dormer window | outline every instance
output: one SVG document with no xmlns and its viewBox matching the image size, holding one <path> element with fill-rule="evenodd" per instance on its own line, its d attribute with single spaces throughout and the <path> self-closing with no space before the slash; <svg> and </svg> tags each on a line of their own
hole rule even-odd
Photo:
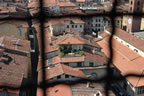
<svg viewBox="0 0 144 96">
<path fill-rule="evenodd" d="M 62 76 L 57 76 L 57 79 L 60 79 L 61 77 Z"/>
<path fill-rule="evenodd" d="M 133 50 L 137 53 L 139 51 L 136 49 Z"/>
<path fill-rule="evenodd" d="M 69 75 L 65 75 L 65 78 L 69 78 Z"/>
</svg>

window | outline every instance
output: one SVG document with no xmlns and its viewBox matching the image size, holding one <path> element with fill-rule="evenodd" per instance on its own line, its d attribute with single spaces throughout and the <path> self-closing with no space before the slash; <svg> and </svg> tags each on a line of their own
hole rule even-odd
<svg viewBox="0 0 144 96">
<path fill-rule="evenodd" d="M 133 2 L 131 0 L 131 6 Z"/>
<path fill-rule="evenodd" d="M 139 7 L 137 7 L 137 11 L 139 11 Z"/>
<path fill-rule="evenodd" d="M 137 94 L 143 94 L 144 92 L 144 86 L 140 87 L 138 87 L 138 91 Z"/>
<path fill-rule="evenodd" d="M 69 28 L 69 25 L 67 25 L 67 28 Z"/>
<path fill-rule="evenodd" d="M 140 5 L 140 1 L 139 2 L 138 0 L 137 5 Z"/>
<path fill-rule="evenodd" d="M 82 67 L 82 63 L 80 62 L 78 62 L 77 65 L 78 67 Z"/>
<path fill-rule="evenodd" d="M 132 11 L 132 7 L 130 7 L 130 11 Z"/>
<path fill-rule="evenodd" d="M 60 79 L 61 77 L 62 76 L 57 76 L 57 79 Z"/>
<path fill-rule="evenodd" d="M 75 28 L 77 28 L 77 25 L 75 25 Z"/>
<path fill-rule="evenodd" d="M 94 25 L 97 27 L 97 24 Z"/>
<path fill-rule="evenodd" d="M 65 65 L 69 66 L 69 63 L 64 63 Z"/>
<path fill-rule="evenodd" d="M 80 25 L 80 28 L 82 28 L 82 25 Z"/>
<path fill-rule="evenodd" d="M 65 75 L 65 78 L 69 78 L 69 75 Z"/>
<path fill-rule="evenodd" d="M 73 75 L 72 78 L 75 78 Z"/>
<path fill-rule="evenodd" d="M 74 25 L 72 25 L 72 28 L 74 28 Z"/>
<path fill-rule="evenodd" d="M 94 66 L 94 63 L 93 62 L 89 62 L 89 66 L 92 67 Z"/>
</svg>

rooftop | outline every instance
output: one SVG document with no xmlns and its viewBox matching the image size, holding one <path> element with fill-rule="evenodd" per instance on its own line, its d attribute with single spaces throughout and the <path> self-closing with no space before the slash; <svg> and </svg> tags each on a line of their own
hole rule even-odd
<svg viewBox="0 0 144 96">
<path fill-rule="evenodd" d="M 139 38 L 139 37 L 129 33 L 121 29 L 116 27 L 115 30 L 115 35 L 122 39 L 128 43 L 132 45 L 140 50 L 144 52 L 144 42 L 143 44 L 144 40 L 144 39 Z M 111 33 L 112 31 L 111 26 L 110 28 L 107 28 L 105 29 Z M 128 37 L 130 38 L 127 38 Z"/>
<path fill-rule="evenodd" d="M 0 85 L 7 85 L 15 87 L 20 87 L 20 86 L 22 82 L 23 78 L 27 78 L 28 68 L 27 70 L 29 62 L 30 46 L 30 42 L 26 40 L 22 40 L 18 39 L 5 36 L 4 36 L 0 38 L 0 46 L 1 44 L 0 49 L 2 49 L 3 49 L 3 51 L 1 50 L 1 54 L 2 53 L 0 57 L 0 74 L 1 72 L 0 80 L 1 78 L 0 83 Z"/>
<path fill-rule="evenodd" d="M 73 62 L 84 62 L 85 56 L 76 56 L 74 57 L 62 57 L 61 60 L 62 63 Z"/>
<path fill-rule="evenodd" d="M 75 69 L 70 67 L 63 64 L 57 64 L 56 66 L 49 69 L 47 68 L 45 72 L 46 72 L 46 80 L 48 80 L 57 76 L 65 74 L 68 75 L 77 77 L 81 78 L 85 78 L 85 76 L 83 72 L 78 69 Z M 42 80 L 42 75 L 43 71 L 39 71 L 38 76 L 38 82 L 41 82 Z"/>
<path fill-rule="evenodd" d="M 70 91 L 70 86 L 69 85 L 59 84 L 60 85 L 55 85 L 57 86 L 47 88 L 46 91 L 47 96 L 72 96 L 71 89 Z M 37 96 L 43 96 L 43 89 L 39 88 L 37 88 Z"/>
<path fill-rule="evenodd" d="M 141 76 L 144 72 L 144 66 L 143 61 L 144 63 L 144 58 L 139 55 L 130 49 L 126 46 L 122 44 L 118 41 L 114 39 L 112 39 L 113 41 L 112 43 L 113 47 L 112 45 L 113 49 L 113 60 L 112 62 L 115 67 L 120 70 L 121 74 L 124 76 L 128 74 L 136 74 Z M 144 78 L 143 77 L 139 77 L 129 76 L 131 77 L 126 77 L 127 80 L 135 87 L 144 86 L 144 81 L 143 83 Z M 102 50 L 108 57 L 110 56 L 109 52 L 108 41 L 109 36 L 107 37 L 106 37 L 101 41 L 97 43 L 104 49 Z M 119 32 L 120 31 L 116 31 L 116 33 L 121 33 L 121 31 Z M 128 36 L 127 34 L 126 36 Z M 130 39 L 129 37 L 128 39 Z M 129 55 L 130 54 L 132 55 Z"/>
</svg>

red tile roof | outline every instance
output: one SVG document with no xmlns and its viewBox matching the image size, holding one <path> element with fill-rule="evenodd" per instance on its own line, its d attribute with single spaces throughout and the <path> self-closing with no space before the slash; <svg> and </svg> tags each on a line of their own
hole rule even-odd
<svg viewBox="0 0 144 96">
<path fill-rule="evenodd" d="M 0 86 L 4 86 L 15 87 L 20 87 L 23 79 L 23 74 L 19 72 L 20 73 L 9 72 L 9 70 L 0 70 L 0 75 L 1 73 L 0 80 Z"/>
<path fill-rule="evenodd" d="M 62 57 L 61 60 L 62 63 L 73 62 L 84 62 L 85 56 L 78 56 L 76 57 Z"/>
<path fill-rule="evenodd" d="M 74 30 L 72 30 L 72 33 L 69 33 L 63 36 L 61 36 L 57 37 L 57 40 L 55 40 L 55 43 L 60 44 L 83 44 L 81 45 L 86 44 L 87 44 L 87 45 L 100 48 L 101 47 L 97 44 L 97 40 L 98 41 L 101 39 L 98 40 L 98 38 L 95 42 L 95 40 L 88 40 L 84 38 L 82 37 L 84 36 L 82 36 Z"/>
<path fill-rule="evenodd" d="M 57 5 L 61 7 L 76 7 L 76 4 L 71 2 L 57 2 Z"/>
<path fill-rule="evenodd" d="M 114 39 L 113 38 L 113 43 L 112 41 L 113 47 L 113 58 L 112 62 L 116 68 L 118 68 L 123 76 L 127 75 L 128 74 L 137 74 L 141 76 L 143 73 L 144 75 L 144 65 L 143 61 L 144 63 L 144 58 L 139 55 L 138 54 L 134 52 L 126 46 L 125 46 L 118 41 Z M 134 87 L 143 86 L 144 86 L 144 77 L 136 77 L 132 76 L 130 77 L 126 77 L 126 78 Z M 108 37 L 105 38 L 101 41 L 97 43 L 101 46 L 102 46 L 103 50 L 107 55 L 109 58 L 108 40 L 107 42 L 108 38 L 107 40 Z M 119 33 L 121 33 L 120 31 Z M 127 34 L 126 36 L 128 36 Z"/>
<path fill-rule="evenodd" d="M 0 68 L 1 66 L 0 72 L 1 76 L 0 74 L 0 85 L 8 85 L 14 87 L 20 87 L 23 79 L 24 78 L 26 79 L 28 75 L 28 66 L 30 58 L 29 59 L 30 49 L 30 42 L 26 40 L 18 40 L 20 41 L 16 43 L 20 44 L 16 46 L 15 44 L 17 39 L 8 37 L 7 36 L 5 37 L 6 36 L 0 38 L 0 40 L 1 48 L 4 49 L 3 53 L 4 55 L 0 57 Z M 7 62 L 7 63 L 2 61 L 6 60 Z M 1 45 L 4 44 L 4 46 Z M 8 59 L 9 61 L 9 62 L 7 61 Z"/>
<path fill-rule="evenodd" d="M 107 58 L 104 53 L 100 52 L 98 52 L 99 55 L 94 54 L 89 52 L 84 51 L 85 58 L 91 60 L 92 61 L 99 62 L 105 64 L 107 63 Z"/>
<path fill-rule="evenodd" d="M 62 23 L 60 24 L 65 24 L 65 22 L 63 22 L 67 20 L 71 21 L 76 24 L 80 24 L 78 23 L 84 24 L 84 21 L 77 17 L 65 17 L 63 18 L 57 18 L 48 20 L 48 24 L 54 25 L 57 24 Z"/>
<path fill-rule="evenodd" d="M 56 56 L 52 58 L 52 62 L 48 63 L 46 59 L 45 62 L 45 66 L 43 67 L 47 67 L 51 64 L 59 64 L 60 62 L 60 57 L 58 56 Z M 42 59 L 40 57 L 38 63 L 37 71 L 41 70 L 43 68 L 42 65 Z"/>
<path fill-rule="evenodd" d="M 106 96 L 106 94 L 105 90 L 103 86 L 103 84 L 99 83 L 92 82 L 91 85 L 90 82 L 88 82 L 86 83 L 78 83 L 70 85 L 73 96 L 94 96 L 94 94 L 96 94 L 99 90 L 102 94 L 102 96 Z M 108 92 L 108 96 L 115 96 L 113 92 L 110 90 Z M 88 84 L 89 84 L 94 87 L 94 88 L 87 87 Z"/>
<path fill-rule="evenodd" d="M 47 88 L 46 91 L 47 96 L 72 96 L 71 90 L 69 86 L 70 85 L 60 84 L 59 85 L 55 85 L 57 86 Z M 37 88 L 37 96 L 43 96 L 43 89 L 39 88 Z"/>
<path fill-rule="evenodd" d="M 61 41 L 59 44 L 79 44 L 80 45 L 85 44 L 85 42 L 73 36 L 71 36 Z"/>
<path fill-rule="evenodd" d="M 143 51 L 144 53 L 144 42 L 143 44 L 144 40 L 133 35 L 128 33 L 128 32 L 125 31 L 121 29 L 116 27 L 115 30 L 115 35 L 117 36 L 128 43 Z M 107 31 L 111 32 L 113 30 L 110 28 L 106 28 Z M 129 37 L 129 38 L 128 39 L 128 37 Z"/>
<path fill-rule="evenodd" d="M 43 3 L 43 7 L 55 6 L 64 7 L 75 7 L 77 6 L 73 3 L 68 1 L 66 2 L 57 2 L 54 0 L 45 0 Z M 40 6 L 39 2 L 37 1 L 32 1 L 34 2 L 29 2 L 28 4 L 28 8 L 39 8 Z"/>
<path fill-rule="evenodd" d="M 75 69 L 70 67 L 63 64 L 58 64 L 54 67 L 49 69 L 46 69 L 45 73 L 46 71 L 46 80 L 48 80 L 57 76 L 65 74 L 68 75 L 77 77 L 81 78 L 85 78 L 85 76 L 83 72 L 78 69 Z M 39 71 L 38 74 L 38 82 L 41 82 L 42 80 L 42 75 L 43 71 Z"/>
<path fill-rule="evenodd" d="M 15 50 L 20 51 L 25 53 L 29 53 L 30 52 L 30 48 L 27 46 L 30 46 L 30 42 L 28 40 L 24 40 L 13 38 L 6 36 L 2 36 L 4 37 L 0 37 L 0 41 L 1 39 L 0 44 L 4 44 L 4 48 Z M 17 44 L 16 45 L 16 43 L 17 43 Z"/>
</svg>

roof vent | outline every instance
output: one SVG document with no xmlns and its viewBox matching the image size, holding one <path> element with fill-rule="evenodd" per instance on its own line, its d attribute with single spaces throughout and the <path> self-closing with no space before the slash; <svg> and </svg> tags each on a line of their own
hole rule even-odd
<svg viewBox="0 0 144 96">
<path fill-rule="evenodd" d="M 98 90 L 96 94 L 93 95 L 96 96 L 102 96 L 101 92 L 99 91 Z"/>
<path fill-rule="evenodd" d="M 0 44 L 0 47 L 4 47 L 4 44 Z"/>
<path fill-rule="evenodd" d="M 71 32 L 70 36 L 74 36 L 73 32 L 72 34 Z"/>
<path fill-rule="evenodd" d="M 56 89 L 58 90 L 55 90 L 55 94 L 56 93 L 60 90 Z"/>
</svg>

